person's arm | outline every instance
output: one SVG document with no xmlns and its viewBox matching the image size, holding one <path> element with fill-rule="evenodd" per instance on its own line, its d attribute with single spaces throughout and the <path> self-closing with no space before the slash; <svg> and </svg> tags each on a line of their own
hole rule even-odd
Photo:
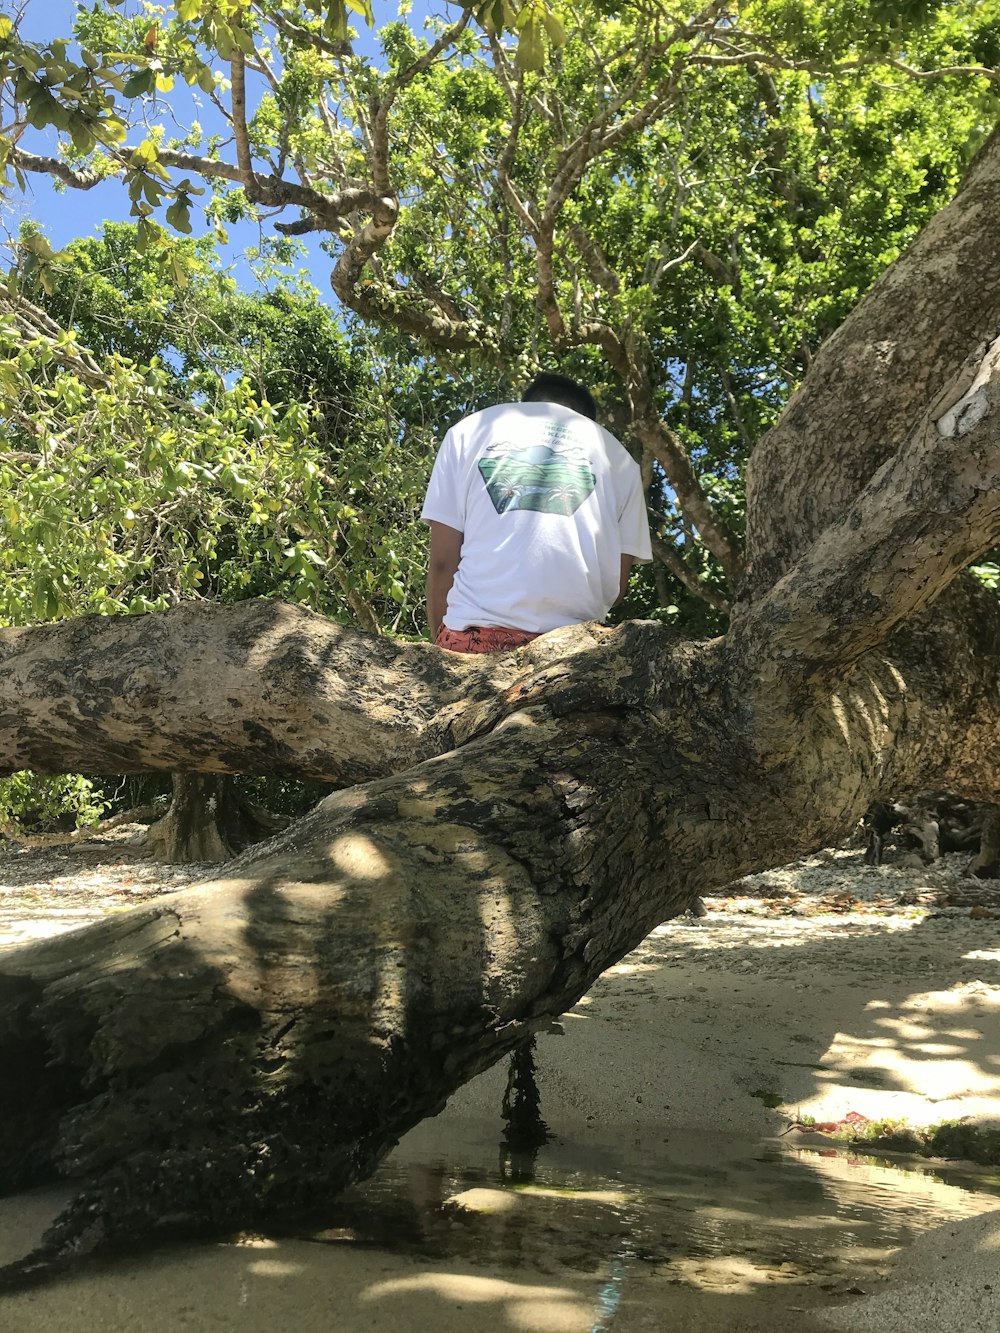
<svg viewBox="0 0 1000 1333">
<path fill-rule="evenodd" d="M 429 523 L 430 533 L 430 551 L 426 590 L 426 605 L 429 637 L 433 643 L 441 627 L 447 606 L 447 600 L 460 560 L 464 533 L 432 519 Z"/>
<path fill-rule="evenodd" d="M 627 589 L 631 571 L 636 561 L 636 557 L 630 554 L 626 554 L 622 553 L 620 557 L 620 579 L 619 592 L 617 597 L 612 605 L 617 605 L 624 599 Z"/>
<path fill-rule="evenodd" d="M 625 483 L 626 499 L 618 518 L 620 559 L 620 579 L 618 595 L 613 605 L 618 605 L 625 597 L 632 568 L 637 564 L 650 562 L 652 555 L 647 507 L 639 466 L 629 459 L 626 470 L 627 478 Z"/>
</svg>

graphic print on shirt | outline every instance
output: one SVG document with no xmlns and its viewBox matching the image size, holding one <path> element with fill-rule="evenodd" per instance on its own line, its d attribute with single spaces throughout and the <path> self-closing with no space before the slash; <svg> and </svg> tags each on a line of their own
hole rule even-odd
<svg viewBox="0 0 1000 1333">
<path fill-rule="evenodd" d="M 477 465 L 497 514 L 520 509 L 571 516 L 594 490 L 596 480 L 586 448 L 574 443 L 572 430 L 563 425 L 552 424 L 546 428 L 542 442 L 523 444 L 507 441 L 491 444 Z"/>
</svg>

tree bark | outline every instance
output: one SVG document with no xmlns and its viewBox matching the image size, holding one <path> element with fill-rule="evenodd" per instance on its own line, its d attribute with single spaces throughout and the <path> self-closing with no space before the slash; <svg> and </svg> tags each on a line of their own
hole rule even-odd
<svg viewBox="0 0 1000 1333">
<path fill-rule="evenodd" d="M 1000 155 L 997 129 L 973 162 L 954 201 L 940 212 L 841 326 L 820 348 L 807 375 L 774 428 L 760 441 L 750 458 L 747 474 L 747 552 L 743 597 L 751 600 L 770 588 L 832 521 L 842 516 L 869 480 L 908 437 L 920 413 L 944 390 L 966 356 L 997 337 L 1000 306 L 1000 234 L 996 227 Z M 914 497 L 914 507 L 933 512 L 933 495 Z"/>
<path fill-rule="evenodd" d="M 982 826 L 980 847 L 972 867 L 974 875 L 978 878 L 1000 878 L 1000 805 L 987 805 L 982 812 Z"/>
<path fill-rule="evenodd" d="M 0 766 L 119 771 L 147 769 L 294 774 L 367 784 L 331 795 L 303 820 L 233 861 L 222 878 L 71 934 L 11 953 L 0 961 L 0 1057 L 4 1065 L 0 1180 L 7 1190 L 63 1175 L 81 1188 L 38 1254 L 7 1274 L 20 1281 L 96 1246 L 164 1232 L 230 1228 L 308 1209 L 371 1168 L 407 1128 L 569 1005 L 657 923 L 683 911 L 705 890 L 794 857 L 846 832 L 873 801 L 903 790 L 946 788 L 983 802 L 1000 802 L 1000 603 L 958 572 L 1000 533 L 1000 367 L 979 334 L 1000 324 L 1000 295 L 990 281 L 962 287 L 968 310 L 893 399 L 891 449 L 876 404 L 845 443 L 822 374 L 847 374 L 858 358 L 819 358 L 791 412 L 793 434 L 826 460 L 817 484 L 837 500 L 825 515 L 806 507 L 800 532 L 788 519 L 805 483 L 796 462 L 788 501 L 772 478 L 777 536 L 769 549 L 759 495 L 749 541 L 761 559 L 729 635 L 707 643 L 680 643 L 658 624 L 568 628 L 498 658 L 469 658 L 352 633 L 299 609 L 262 603 L 0 632 Z M 915 291 L 920 267 L 957 272 L 976 232 L 1000 237 L 999 196 L 966 188 L 961 209 L 899 268 Z M 902 341 L 897 274 L 863 303 L 856 326 Z M 1000 153 L 994 139 L 973 180 L 993 179 Z M 757 477 L 787 457 L 772 439 Z"/>
<path fill-rule="evenodd" d="M 145 853 L 162 862 L 172 864 L 224 861 L 249 845 L 274 833 L 285 822 L 246 802 L 235 787 L 232 779 L 224 775 L 211 774 L 173 773 L 172 778 L 172 799 L 166 814 L 149 826 L 142 847 Z"/>
</svg>

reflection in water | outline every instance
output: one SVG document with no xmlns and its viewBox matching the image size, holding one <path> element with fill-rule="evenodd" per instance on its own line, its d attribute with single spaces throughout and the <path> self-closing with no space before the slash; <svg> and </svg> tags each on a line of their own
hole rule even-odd
<svg viewBox="0 0 1000 1333">
<path fill-rule="evenodd" d="M 260 1333 L 291 1327 L 302 1333 L 464 1333 L 479 1324 L 495 1333 L 720 1333 L 742 1327 L 777 1333 L 817 1333 L 828 1325 L 810 1321 L 812 1310 L 877 1291 L 889 1253 L 924 1230 L 996 1207 L 1000 1186 L 996 1173 L 951 1167 L 947 1183 L 922 1162 L 893 1167 L 840 1151 L 703 1134 L 603 1134 L 582 1129 L 562 1142 L 552 1136 L 531 1150 L 534 1180 L 512 1184 L 509 1150 L 498 1171 L 496 1118 L 425 1126 L 409 1135 L 373 1178 L 327 1205 L 320 1223 L 287 1236 L 246 1236 L 237 1244 L 201 1244 L 116 1261 L 43 1289 L 0 1300 L 0 1333 L 57 1329 L 62 1333 L 176 1333 L 181 1327 Z M 0 1203 L 0 1252 L 15 1258 L 65 1201 L 43 1194 Z"/>
<path fill-rule="evenodd" d="M 610 1333 L 651 1303 L 667 1313 L 673 1301 L 713 1297 L 770 1301 L 787 1289 L 788 1312 L 814 1307 L 882 1281 L 890 1255 L 924 1231 L 995 1207 L 1000 1181 L 995 1172 L 914 1162 L 890 1163 L 831 1146 L 757 1142 L 713 1134 L 671 1134 L 668 1141 L 652 1130 L 632 1139 L 584 1131 L 560 1141 L 543 1120 L 532 1038 L 512 1053 L 501 1108 L 502 1131 L 498 1167 L 489 1162 L 490 1122 L 450 1125 L 446 1155 L 430 1121 L 411 1134 L 373 1180 L 357 1188 L 357 1203 L 373 1212 L 408 1195 L 422 1217 L 423 1252 L 497 1272 L 588 1276 L 594 1282 L 589 1333 Z M 435 1175 L 437 1207 L 414 1183 L 430 1171 Z"/>
<path fill-rule="evenodd" d="M 499 1171 L 501 1183 L 514 1185 L 534 1182 L 538 1151 L 551 1137 L 540 1111 L 540 1093 L 537 1085 L 535 1062 L 536 1039 L 533 1033 L 511 1053 L 507 1082 L 501 1104 L 501 1116 L 504 1126 L 500 1142 Z"/>
<path fill-rule="evenodd" d="M 993 1171 L 949 1167 L 946 1178 L 922 1161 L 893 1164 L 839 1149 L 757 1142 L 706 1133 L 624 1141 L 599 1136 L 559 1142 L 546 1130 L 546 1142 L 521 1150 L 515 1178 L 505 1099 L 505 1131 L 499 1170 L 490 1166 L 488 1124 L 451 1135 L 447 1157 L 435 1151 L 429 1127 L 420 1138 L 412 1135 L 354 1197 L 374 1212 L 409 1192 L 412 1173 L 440 1167 L 442 1197 L 457 1206 L 424 1212 L 423 1240 L 435 1254 L 496 1270 L 510 1268 L 526 1272 L 591 1274 L 595 1280 L 592 1333 L 612 1328 L 639 1286 L 648 1300 L 651 1280 L 666 1301 L 669 1288 L 735 1296 L 790 1286 L 815 1305 L 864 1282 L 879 1282 L 891 1253 L 930 1228 L 996 1207 L 1000 1181 Z M 536 1124 L 544 1127 L 536 1094 L 527 1098 Z"/>
</svg>

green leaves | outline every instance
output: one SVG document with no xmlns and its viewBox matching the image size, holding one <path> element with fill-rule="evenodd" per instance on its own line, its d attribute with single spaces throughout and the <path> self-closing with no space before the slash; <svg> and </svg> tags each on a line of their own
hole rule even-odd
<svg viewBox="0 0 1000 1333">
<path fill-rule="evenodd" d="M 0 414 L 33 423 L 16 464 L 0 464 L 0 623 L 57 618 L 89 611 L 142 613 L 187 597 L 282 596 L 350 621 L 364 615 L 413 631 L 422 585 L 422 531 L 416 520 L 429 463 L 388 424 L 370 365 L 348 351 L 329 314 L 313 297 L 274 293 L 251 297 L 233 293 L 229 279 L 208 264 L 203 243 L 177 242 L 169 253 L 184 270 L 163 269 L 159 230 L 146 221 L 154 236 L 144 254 L 136 242 L 144 224 L 110 228 L 104 241 L 77 242 L 54 261 L 55 293 L 31 291 L 57 319 L 72 315 L 81 331 L 58 342 L 44 335 L 26 345 L 21 332 L 0 318 Z M 85 331 L 107 382 L 86 383 L 72 369 Z M 372 394 L 379 412 L 353 401 L 353 392 Z M 49 252 L 44 238 L 30 239 L 41 256 Z M 197 399 L 185 411 L 180 396 Z"/>
<path fill-rule="evenodd" d="M 520 68 L 527 70 L 541 70 L 545 65 L 550 48 L 562 46 L 566 40 L 566 33 L 561 21 L 544 0 L 529 0 L 516 15 L 514 26 L 518 36 L 517 61 Z"/>
<path fill-rule="evenodd" d="M 125 82 L 122 91 L 124 96 L 128 98 L 135 98 L 152 93 L 156 87 L 156 73 L 151 67 L 135 71 Z"/>
<path fill-rule="evenodd" d="M 51 294 L 55 291 L 55 278 L 52 265 L 61 257 L 53 250 L 49 241 L 41 232 L 29 230 L 22 233 L 20 244 L 22 259 L 18 281 L 23 284 L 30 284 L 34 279 L 39 282 L 44 292 Z"/>
<path fill-rule="evenodd" d="M 171 504 L 207 488 L 235 545 L 225 578 L 199 546 L 201 587 L 260 588 L 266 569 L 299 554 L 284 576 L 301 595 L 350 615 L 348 593 L 375 601 L 384 624 L 413 613 L 412 552 L 390 529 L 406 525 L 423 478 L 387 432 L 370 444 L 383 404 L 372 405 L 357 452 L 337 436 L 326 373 L 340 383 L 339 345 L 315 309 L 293 311 L 301 332 L 282 340 L 281 323 L 291 309 L 254 304 L 242 359 L 216 345 L 200 360 L 188 319 L 224 281 L 207 270 L 191 180 L 176 184 L 162 157 L 167 148 L 223 159 L 231 169 L 211 182 L 207 221 L 216 228 L 272 213 L 236 183 L 236 150 L 193 127 L 172 142 L 157 121 L 175 79 L 225 100 L 228 60 L 255 49 L 274 77 L 247 79 L 249 148 L 264 182 L 275 169 L 294 183 L 293 167 L 330 196 L 387 178 L 401 211 L 393 232 L 357 274 L 358 308 L 372 301 L 380 327 L 355 333 L 376 341 L 417 430 L 421 459 L 448 418 L 507 393 L 542 360 L 595 382 L 610 419 L 627 431 L 629 391 L 607 346 L 624 330 L 649 365 L 656 411 L 688 450 L 712 503 L 734 531 L 742 521 L 741 463 L 822 341 L 953 184 L 960 166 L 992 121 L 994 93 L 963 80 L 910 82 L 897 70 L 869 62 L 899 57 L 921 69 L 995 59 L 1000 43 L 995 0 L 863 4 L 861 0 L 745 0 L 734 23 L 671 28 L 661 6 L 625 6 L 594 0 L 564 10 L 547 0 L 477 0 L 475 22 L 499 39 L 502 56 L 473 29 L 407 79 L 447 21 L 416 22 L 367 0 L 279 0 L 253 8 L 235 0 L 177 0 L 133 15 L 90 3 L 77 16 L 80 45 L 22 43 L 11 20 L 0 21 L 0 81 L 32 126 L 57 129 L 66 161 L 90 173 L 122 173 L 121 158 L 99 146 L 129 142 L 124 178 L 136 227 L 112 261 L 135 284 L 127 327 L 106 288 L 87 337 L 186 394 L 197 384 L 220 440 L 273 441 L 276 428 L 263 403 L 297 403 L 316 466 L 283 489 L 286 461 L 273 462 L 274 475 L 194 444 L 171 464 Z M 660 535 L 709 581 L 718 573 L 656 469 L 650 495 Z M 32 300 L 59 303 L 64 259 L 28 249 L 16 277 Z M 29 372 L 13 356 L 0 367 L 0 392 L 41 384 L 31 408 L 48 411 L 55 386 L 41 346 Z M 318 207 L 332 266 L 354 238 L 367 255 L 366 210 L 335 220 Z M 419 375 L 411 374 L 413 327 L 460 327 L 469 347 L 419 356 Z M 269 284 L 297 257 L 267 236 L 250 261 Z M 377 59 L 343 45 L 352 27 L 387 17 Z M 219 396 L 219 374 L 254 381 L 249 398 Z M 372 129 L 379 106 L 388 116 L 385 160 L 376 161 Z M 9 143 L 0 143 L 7 188 L 24 181 Z M 129 429 L 159 430 L 163 421 L 142 418 L 132 389 Z M 82 390 L 67 377 L 57 390 L 61 414 Z M 122 453 L 107 473 L 129 478 L 140 465 Z M 132 503 L 134 541 L 146 531 L 143 503 Z M 684 594 L 671 585 L 657 594 L 684 613 Z M 757 51 L 764 57 L 734 65 L 703 63 Z M 539 243 L 541 218 L 551 230 L 551 255 Z M 232 329 L 226 300 L 212 314 Z M 821 73 L 782 67 L 803 59 Z M 244 535 L 265 537 L 266 557 Z M 30 126 L 17 145 L 31 150 Z"/>
<path fill-rule="evenodd" d="M 507 0 L 489 0 L 475 9 L 476 21 L 489 32 L 499 34 L 505 32 L 514 33 L 518 38 L 516 58 L 518 66 L 525 70 L 537 71 L 544 68 L 551 49 L 565 45 L 567 35 L 562 19 L 546 0 L 528 0 L 522 6 Z"/>
<path fill-rule="evenodd" d="M 190 208 L 186 198 L 177 198 L 167 209 L 165 215 L 167 223 L 172 226 L 178 231 L 190 235 L 192 229 L 190 218 Z"/>
<path fill-rule="evenodd" d="M 346 6 L 352 12 L 362 17 L 368 26 L 374 26 L 374 11 L 370 0 L 346 0 Z"/>
</svg>

